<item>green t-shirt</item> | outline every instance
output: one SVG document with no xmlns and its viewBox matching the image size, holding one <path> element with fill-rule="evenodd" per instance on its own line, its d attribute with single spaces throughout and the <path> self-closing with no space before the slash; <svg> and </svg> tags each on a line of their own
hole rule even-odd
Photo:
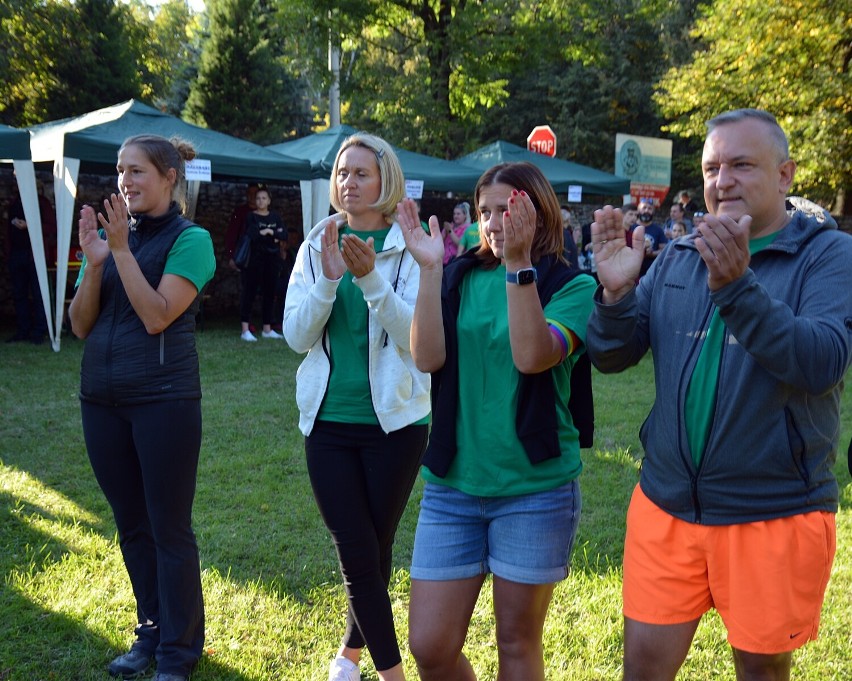
<svg viewBox="0 0 852 681">
<path fill-rule="evenodd" d="M 693 461 L 698 466 L 703 455 L 713 420 L 718 384 L 718 377 L 725 334 L 725 327 L 718 308 L 714 308 L 693 373 L 687 388 L 684 416 L 688 443 Z M 749 241 L 749 251 L 752 256 L 773 242 L 779 232 Z"/>
<path fill-rule="evenodd" d="M 326 421 L 377 425 L 378 421 L 373 407 L 368 372 L 369 362 L 368 309 L 361 290 L 355 284 L 351 275 L 347 272 L 343 276 L 337 288 L 335 300 L 327 326 L 330 346 L 331 368 L 327 390 L 317 418 Z M 365 242 L 371 236 L 374 240 L 374 250 L 381 251 L 390 228 L 373 231 L 355 231 L 345 224 L 340 230 L 340 238 L 345 234 L 355 234 Z"/>
<path fill-rule="evenodd" d="M 165 267 L 164 274 L 172 274 L 180 276 L 192 282 L 199 291 L 214 277 L 216 266 L 216 261 L 211 236 L 207 230 L 199 226 L 194 226 L 186 229 L 179 235 L 168 254 Z M 84 256 L 74 288 L 79 287 L 86 267 L 87 261 Z"/>
<path fill-rule="evenodd" d="M 461 306 L 457 322 L 459 367 L 459 405 L 456 424 L 457 454 L 445 478 L 436 477 L 424 466 L 423 475 L 426 480 L 450 486 L 466 493 L 479 496 L 510 496 L 553 489 L 576 478 L 582 470 L 578 434 L 567 406 L 570 390 L 570 372 L 582 347 L 551 370 L 558 399 L 556 409 L 562 456 L 536 464 L 531 463 L 515 431 L 517 396 L 520 375 L 513 363 L 509 338 L 508 309 L 504 265 L 490 271 L 474 269 L 464 279 L 461 286 Z M 587 320 L 591 312 L 596 285 L 592 277 L 576 277 L 555 294 L 544 309 L 546 319 L 568 328 L 584 343 Z"/>
<path fill-rule="evenodd" d="M 472 248 L 479 246 L 480 242 L 479 223 L 474 221 L 465 231 L 461 237 L 458 249 L 459 253 L 462 253 Z"/>
</svg>

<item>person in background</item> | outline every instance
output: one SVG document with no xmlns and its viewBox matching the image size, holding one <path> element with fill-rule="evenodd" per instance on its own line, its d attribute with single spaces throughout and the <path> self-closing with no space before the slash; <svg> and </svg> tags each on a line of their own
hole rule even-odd
<svg viewBox="0 0 852 681">
<path fill-rule="evenodd" d="M 640 276 L 643 276 L 648 270 L 667 243 L 667 239 L 665 235 L 663 227 L 653 221 L 654 215 L 654 205 L 650 199 L 641 199 L 637 210 L 638 224 L 644 228 L 644 257 L 640 271 Z"/>
<path fill-rule="evenodd" d="M 671 239 L 676 239 L 680 237 L 685 236 L 688 232 L 686 225 L 683 221 L 675 221 L 671 227 Z"/>
<path fill-rule="evenodd" d="M 257 338 L 249 329 L 252 309 L 259 288 L 261 297 L 262 338 L 283 340 L 283 336 L 272 329 L 275 294 L 277 282 L 283 263 L 281 256 L 281 245 L 287 243 L 287 230 L 280 216 L 274 211 L 270 210 L 271 198 L 267 188 L 261 184 L 255 194 L 255 209 L 246 216 L 246 233 L 251 243 L 251 256 L 243 275 L 240 305 L 241 325 L 241 341 L 256 342 Z"/>
<path fill-rule="evenodd" d="M 314 226 L 299 250 L 285 301 L 284 335 L 292 350 L 307 354 L 299 369 L 296 397 L 305 444 L 308 471 L 316 502 L 334 542 L 349 603 L 345 635 L 329 670 L 329 681 L 358 681 L 362 649 L 367 645 L 381 681 L 400 681 L 404 676 L 388 590 L 395 533 L 416 477 L 426 443 L 430 405 L 430 377 L 415 367 L 410 348 L 411 324 L 421 273 L 394 218 L 397 204 L 406 195 L 403 174 L 394 150 L 384 139 L 358 132 L 344 140 L 335 158 L 329 196 L 337 214 Z M 441 238 L 437 222 L 433 232 Z"/>
<path fill-rule="evenodd" d="M 573 217 L 570 208 L 565 204 L 560 207 L 560 213 L 563 229 L 563 239 L 565 246 L 564 258 L 576 268 L 591 270 L 591 266 L 585 268 L 581 266 L 580 257 L 583 253 L 582 246 L 582 229 L 578 223 L 577 227 L 580 232 L 580 241 L 576 241 L 574 232 Z M 585 262 L 585 255 L 583 259 Z"/>
<path fill-rule="evenodd" d="M 693 214 L 693 231 L 697 231 L 699 227 L 706 223 L 706 212 L 698 211 Z"/>
<path fill-rule="evenodd" d="M 692 215 L 698 208 L 697 204 L 692 200 L 689 190 L 681 190 L 678 195 L 677 203 L 680 204 L 685 215 Z"/>
<path fill-rule="evenodd" d="M 459 243 L 459 255 L 473 248 L 480 248 L 481 240 L 479 225 L 479 221 L 474 221 L 465 231 Z"/>
<path fill-rule="evenodd" d="M 482 246 L 443 266 L 443 246 L 436 216 L 430 219 L 431 236 L 422 231 L 413 202 L 402 202 L 397 209 L 407 245 L 421 267 L 421 279 L 411 332 L 412 352 L 418 369 L 433 372 L 433 424 L 423 470 L 425 484 L 413 551 L 409 624 L 410 646 L 422 681 L 476 678 L 463 649 L 473 610 L 488 573 L 492 574 L 500 680 L 544 680 L 542 633 L 555 583 L 566 577 L 581 508 L 578 478 L 581 470 L 579 434 L 567 405 L 572 371 L 584 348 L 583 337 L 596 283 L 564 261 L 563 227 L 557 198 L 541 171 L 531 163 L 506 163 L 487 170 L 476 185 L 475 201 L 482 230 Z"/>
<path fill-rule="evenodd" d="M 83 431 L 90 462 L 115 518 L 121 550 L 136 600 L 136 639 L 129 651 L 108 664 L 109 675 L 130 679 L 145 674 L 156 659 L 156 681 L 186 681 L 203 653 L 204 613 L 198 551 L 191 523 L 202 432 L 200 375 L 194 335 L 199 293 L 214 274 L 216 265 L 210 233 L 181 216 L 185 203 L 185 162 L 196 155 L 189 143 L 148 134 L 127 138 L 118 151 L 118 195 L 112 194 L 99 215 L 88 205 L 80 212 L 79 239 L 84 256 L 69 314 L 73 333 L 86 341 L 82 358 L 80 395 Z"/>
<path fill-rule="evenodd" d="M 459 247 L 461 239 L 467 229 L 471 225 L 470 205 L 466 202 L 458 203 L 454 208 L 452 222 L 445 222 L 442 231 L 444 242 L 445 253 L 444 254 L 445 262 L 448 262 L 462 252 Z"/>
<path fill-rule="evenodd" d="M 703 613 L 715 607 L 726 627 L 738 681 L 789 680 L 793 651 L 817 637 L 821 608 L 835 553 L 838 485 L 832 470 L 837 457 L 840 405 L 844 379 L 852 360 L 852 241 L 823 209 L 786 211 L 785 198 L 796 173 L 784 132 L 769 112 L 740 108 L 709 120 L 702 159 L 705 202 L 710 211 L 691 239 L 679 239 L 663 252 L 646 276 L 635 283 L 643 258 L 641 226 L 636 229 L 632 249 L 625 246 L 619 211 L 609 207 L 596 211 L 593 232 L 601 284 L 586 335 L 592 362 L 604 373 L 618 372 L 637 364 L 650 348 L 654 359 L 656 398 L 640 432 L 644 452 L 639 479 L 628 508 L 623 570 L 624 680 L 672 681 L 686 658 Z"/>
<path fill-rule="evenodd" d="M 637 224 L 638 218 L 638 206 L 634 203 L 625 203 L 622 207 L 622 223 L 626 245 L 629 247 L 632 245 L 632 233 L 634 228 Z"/>
<path fill-rule="evenodd" d="M 10 205 L 6 246 L 7 262 L 11 287 L 10 292 L 14 305 L 16 325 L 16 332 L 6 340 L 7 343 L 28 341 L 38 345 L 43 343 L 48 329 L 27 223 L 23 208 L 21 197 L 16 194 Z M 47 266 L 50 267 L 56 260 L 56 243 L 57 235 L 55 213 L 50 201 L 39 191 L 38 198 L 43 244 Z"/>
<path fill-rule="evenodd" d="M 230 269 L 236 271 L 240 271 L 233 259 L 234 252 L 239 239 L 245 231 L 246 225 L 246 219 L 249 214 L 256 209 L 255 198 L 257 192 L 261 185 L 260 183 L 251 183 L 246 188 L 246 201 L 235 208 L 232 214 L 227 227 L 224 240 L 224 252 L 226 260 Z"/>
<path fill-rule="evenodd" d="M 683 223 L 688 232 L 692 231 L 692 222 L 685 217 L 683 207 L 678 203 L 674 203 L 670 208 L 670 216 L 667 220 L 664 226 L 664 232 L 667 239 L 672 239 L 672 228 L 675 222 L 679 222 Z"/>
</svg>

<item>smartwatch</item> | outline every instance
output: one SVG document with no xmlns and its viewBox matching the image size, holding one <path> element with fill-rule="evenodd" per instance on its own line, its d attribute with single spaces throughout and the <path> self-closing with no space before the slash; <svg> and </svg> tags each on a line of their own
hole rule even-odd
<svg viewBox="0 0 852 681">
<path fill-rule="evenodd" d="M 506 282 L 519 285 L 525 285 L 537 283 L 537 272 L 535 268 L 524 268 L 526 269 L 521 269 L 514 273 L 506 271 Z"/>
</svg>

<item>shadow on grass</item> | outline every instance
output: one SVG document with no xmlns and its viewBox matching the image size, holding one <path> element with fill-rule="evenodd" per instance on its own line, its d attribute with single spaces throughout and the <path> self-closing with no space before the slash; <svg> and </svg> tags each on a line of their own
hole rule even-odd
<svg viewBox="0 0 852 681">
<path fill-rule="evenodd" d="M 109 627 L 111 621 L 92 609 L 92 601 L 103 596 L 103 583 L 92 593 L 90 584 L 81 583 L 68 575 L 61 575 L 63 567 L 73 563 L 78 551 L 94 552 L 96 558 L 102 558 L 87 540 L 98 536 L 87 522 L 69 522 L 60 514 L 48 512 L 16 495 L 3 492 L 0 496 L 0 544 L 5 548 L 0 554 L 0 571 L 5 576 L 0 596 L 0 677 L 4 681 L 30 681 L 37 679 L 92 681 L 106 679 L 106 665 L 116 656 L 127 651 L 120 644 L 100 635 L 85 620 L 98 618 L 102 628 Z M 212 681 L 261 681 L 261 677 L 245 676 L 205 655 L 197 668 L 197 677 Z M 116 614 L 123 622 L 115 627 L 120 639 L 132 629 L 132 613 L 120 611 Z M 52 611 L 40 605 L 38 596 L 27 595 L 27 591 L 49 594 L 45 599 L 68 612 Z M 58 534 L 69 536 L 67 541 L 58 538 Z M 118 579 L 127 579 L 122 573 Z"/>
</svg>

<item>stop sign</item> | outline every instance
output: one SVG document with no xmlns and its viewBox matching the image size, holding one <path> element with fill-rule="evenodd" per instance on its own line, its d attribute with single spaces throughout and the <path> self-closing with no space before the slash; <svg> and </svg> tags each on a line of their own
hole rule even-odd
<svg viewBox="0 0 852 681">
<path fill-rule="evenodd" d="M 534 128 L 527 139 L 527 147 L 530 151 L 552 157 L 556 156 L 556 135 L 549 125 L 541 125 Z"/>
</svg>

